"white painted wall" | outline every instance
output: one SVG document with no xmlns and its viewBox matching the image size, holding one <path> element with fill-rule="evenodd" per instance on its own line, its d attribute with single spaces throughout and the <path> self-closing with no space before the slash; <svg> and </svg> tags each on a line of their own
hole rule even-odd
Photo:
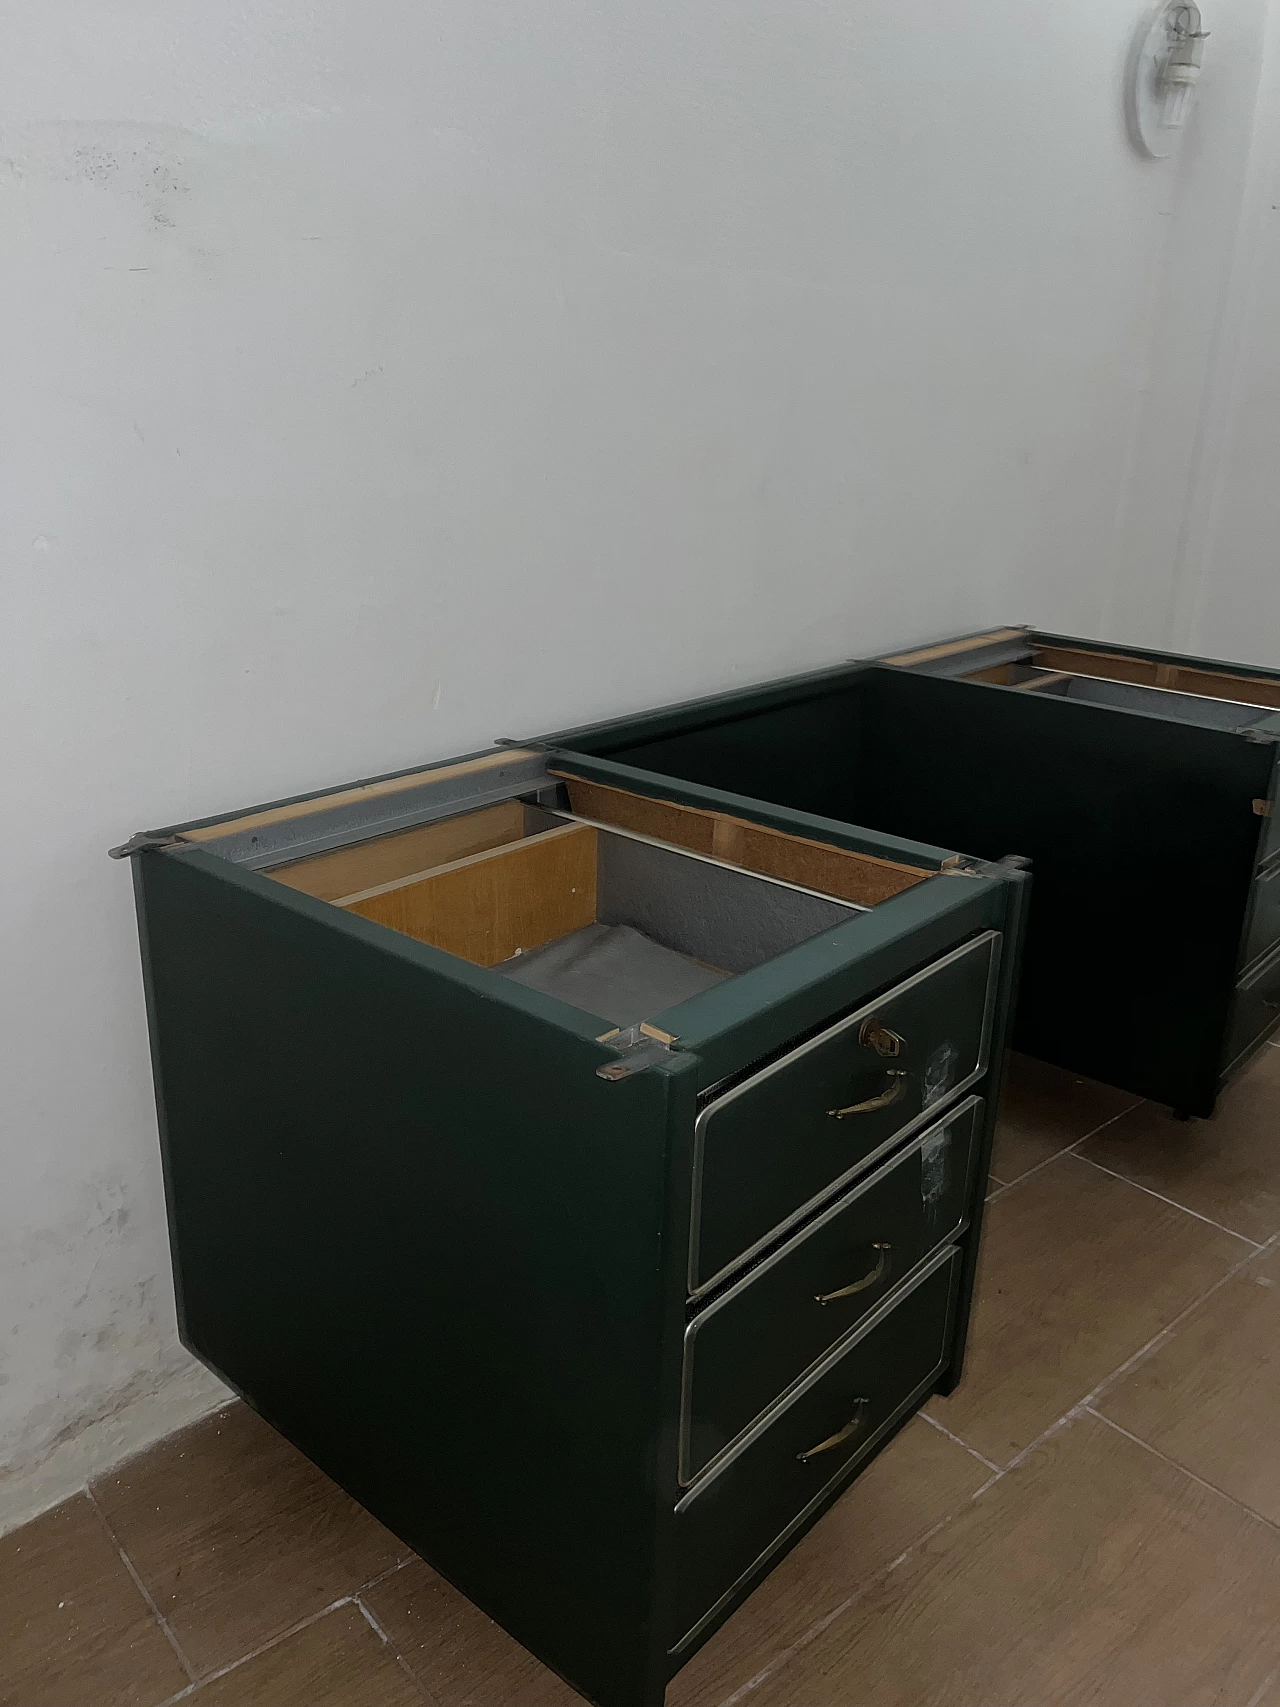
<svg viewBox="0 0 1280 1707">
<path fill-rule="evenodd" d="M 1189 495 L 1185 550 L 1177 565 L 1170 613 L 1173 644 L 1195 652 L 1274 666 L 1280 662 L 1280 6 L 1273 5 L 1243 205 L 1223 319 L 1222 347 L 1206 392 L 1201 454 Z"/>
<path fill-rule="evenodd" d="M 1280 321 L 1275 314 L 1280 270 L 1280 5 L 1205 0 L 1207 46 L 1201 114 L 1176 169 L 1169 172 L 1168 240 L 1152 309 L 1148 364 L 1140 392 L 1121 522 L 1114 539 L 1101 631 L 1117 639 L 1280 666 L 1280 580 L 1276 552 L 1280 455 Z"/>
<path fill-rule="evenodd" d="M 1111 593 L 1136 474 L 1158 462 L 1143 404 L 1182 200 L 1243 193 L 1253 97 L 1247 55 L 1266 0 L 1220 0 L 1239 69 L 1206 107 L 1227 157 L 1200 185 L 1133 157 L 1122 133 L 1119 79 L 1137 6 L 984 0 L 953 8 L 878 0 L 254 0 L 4 0 L 0 58 L 1 692 L 7 826 L 0 840 L 4 1080 L 0 1138 L 0 1520 L 54 1497 L 73 1479 L 211 1400 L 176 1348 L 128 875 L 104 851 L 130 831 L 457 751 L 485 741 L 876 650 L 916 635 L 1021 618 L 1096 631 Z"/>
</svg>

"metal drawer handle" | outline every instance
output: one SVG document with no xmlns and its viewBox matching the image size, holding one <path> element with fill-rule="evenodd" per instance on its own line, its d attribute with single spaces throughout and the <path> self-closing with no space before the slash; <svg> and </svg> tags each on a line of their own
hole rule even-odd
<svg viewBox="0 0 1280 1707">
<path fill-rule="evenodd" d="M 863 1022 L 859 1034 L 859 1041 L 863 1047 L 872 1049 L 884 1058 L 895 1058 L 900 1055 L 905 1041 L 901 1036 L 884 1026 L 878 1017 L 873 1015 Z"/>
<path fill-rule="evenodd" d="M 900 1101 L 906 1093 L 908 1074 L 902 1070 L 889 1070 L 887 1075 L 891 1082 L 885 1091 L 874 1097 L 846 1107 L 828 1110 L 828 1114 L 832 1117 L 840 1119 L 850 1115 L 882 1110 Z"/>
<path fill-rule="evenodd" d="M 806 1463 L 817 1456 L 838 1448 L 854 1436 L 859 1430 L 864 1422 L 869 1401 L 865 1398 L 858 1398 L 855 1402 L 856 1410 L 852 1419 L 836 1433 L 807 1450 L 797 1454 L 797 1460 L 802 1463 Z"/>
<path fill-rule="evenodd" d="M 861 1279 L 841 1289 L 822 1295 L 815 1295 L 815 1301 L 822 1305 L 841 1300 L 866 1290 L 888 1275 L 891 1258 L 891 1246 L 887 1243 L 874 1243 L 871 1248 L 880 1254 L 875 1268 Z"/>
</svg>

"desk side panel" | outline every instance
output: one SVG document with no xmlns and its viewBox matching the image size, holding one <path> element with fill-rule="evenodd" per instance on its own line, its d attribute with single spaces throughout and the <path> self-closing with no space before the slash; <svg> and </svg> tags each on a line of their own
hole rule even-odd
<svg viewBox="0 0 1280 1707">
<path fill-rule="evenodd" d="M 662 1509 L 671 1502 L 678 1372 L 665 1345 L 686 1247 L 688 1154 L 697 1063 L 693 1057 L 612 1085 L 595 1075 L 607 1051 L 530 1011 L 527 992 L 505 997 L 469 967 L 451 975 L 447 957 L 197 851 L 142 854 L 136 868 L 173 1251 L 184 1341 L 288 1438 L 529 1649 L 603 1707 L 652 1707 L 665 1664 L 655 1584 Z"/>
</svg>

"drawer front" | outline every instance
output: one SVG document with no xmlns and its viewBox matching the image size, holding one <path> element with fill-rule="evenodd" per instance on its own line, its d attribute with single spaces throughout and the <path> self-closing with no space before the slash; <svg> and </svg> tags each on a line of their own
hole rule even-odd
<svg viewBox="0 0 1280 1707">
<path fill-rule="evenodd" d="M 1237 985 L 1223 1064 L 1224 1074 L 1280 1019 L 1280 946 L 1242 978 Z"/>
<path fill-rule="evenodd" d="M 676 1506 L 678 1561 L 672 1646 L 678 1647 L 697 1630 L 746 1572 L 787 1536 L 831 1483 L 872 1448 L 879 1437 L 931 1390 L 950 1353 L 955 1299 L 960 1266 L 958 1249 L 950 1246 L 926 1266 L 910 1290 L 874 1314 L 850 1346 L 816 1372 L 784 1409 Z"/>
<path fill-rule="evenodd" d="M 1242 967 L 1251 967 L 1258 958 L 1280 941 L 1280 861 L 1258 875 L 1253 884 L 1247 932 L 1241 963 Z"/>
<path fill-rule="evenodd" d="M 875 1308 L 924 1258 L 963 1229 L 970 1205 L 984 1108 L 983 1100 L 971 1096 L 948 1116 L 925 1131 L 696 1317 L 686 1332 L 682 1398 L 680 1476 L 685 1486 L 707 1469 L 768 1408 Z"/>
<path fill-rule="evenodd" d="M 991 931 L 974 938 L 753 1075 L 704 1108 L 696 1121 L 689 1289 L 695 1296 L 720 1280 L 811 1207 L 867 1167 L 888 1148 L 927 1121 L 985 1070 L 1001 943 L 1000 933 Z"/>
</svg>

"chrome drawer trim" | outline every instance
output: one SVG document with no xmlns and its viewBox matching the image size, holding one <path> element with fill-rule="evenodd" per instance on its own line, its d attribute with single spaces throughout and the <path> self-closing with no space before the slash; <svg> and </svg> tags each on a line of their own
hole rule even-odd
<svg viewBox="0 0 1280 1707">
<path fill-rule="evenodd" d="M 1280 858 L 1274 858 L 1256 871 L 1250 889 L 1244 928 L 1242 934 L 1242 955 L 1247 946 L 1257 920 L 1259 892 L 1268 884 L 1274 882 L 1280 887 Z M 1241 959 L 1237 975 L 1237 987 L 1246 981 L 1255 969 L 1264 961 L 1268 959 L 1280 943 L 1280 934 L 1269 939 L 1248 961 Z"/>
<path fill-rule="evenodd" d="M 765 1549 L 699 1620 L 668 1652 L 671 1657 L 679 1656 L 681 1667 L 692 1655 L 686 1651 L 710 1624 L 718 1622 L 723 1609 L 736 1598 L 743 1583 L 757 1574 L 765 1563 L 784 1549 L 792 1536 L 805 1525 L 814 1509 L 828 1497 L 831 1487 L 828 1483 Z M 915 1413 L 932 1391 L 938 1375 L 945 1364 L 945 1358 L 923 1383 L 918 1385 L 865 1443 L 859 1452 L 844 1464 L 834 1480 L 852 1480 L 859 1466 L 884 1437 L 908 1416 Z"/>
<path fill-rule="evenodd" d="M 685 1509 L 715 1480 L 762 1436 L 795 1402 L 820 1381 L 912 1293 L 941 1267 L 959 1255 L 960 1248 L 953 1236 L 918 1263 L 881 1302 L 782 1395 L 762 1412 L 677 1499 L 674 1509 L 677 1513 Z M 950 1333 L 950 1317 L 943 1335 L 944 1347 Z"/>
<path fill-rule="evenodd" d="M 904 1419 L 920 1408 L 920 1404 L 934 1389 L 934 1383 L 945 1368 L 956 1324 L 956 1285 L 952 1284 L 951 1295 L 942 1337 L 942 1356 L 927 1377 L 913 1388 L 884 1420 L 879 1428 L 828 1479 L 812 1498 L 737 1577 L 717 1600 L 667 1651 L 674 1656 L 690 1646 L 711 1623 L 719 1622 L 720 1613 L 735 1600 L 743 1582 L 758 1574 L 760 1566 L 777 1554 L 828 1498 L 836 1484 L 852 1482 L 858 1470 L 886 1435 Z M 913 1285 L 920 1284 L 945 1263 L 956 1260 L 961 1254 L 958 1244 L 949 1244 L 913 1277 Z M 676 1511 L 680 1511 L 706 1484 L 700 1481 L 697 1488 L 676 1503 Z M 886 1308 L 877 1309 L 873 1321 L 867 1322 L 867 1332 L 886 1316 L 889 1303 L 886 1298 Z M 814 1373 L 814 1381 L 825 1373 L 837 1359 L 829 1356 Z M 906 1294 L 906 1287 L 894 1288 L 893 1303 Z M 846 1345 L 840 1354 L 851 1349 Z"/>
<path fill-rule="evenodd" d="M 809 1213 L 883 1158 L 890 1150 L 924 1126 L 935 1121 L 984 1075 L 989 1065 L 990 1042 L 1002 951 L 1002 932 L 989 929 L 933 961 L 903 981 L 883 991 L 843 1019 L 778 1058 L 705 1106 L 695 1121 L 687 1283 L 688 1298 L 695 1301 L 750 1260 Z M 991 957 L 977 1060 L 972 1073 L 955 1085 L 942 1101 L 924 1110 L 892 1133 L 882 1143 L 773 1226 L 764 1235 L 705 1280 L 698 1280 L 705 1132 L 711 1116 L 787 1066 L 863 1022 L 885 1004 L 921 984 L 956 961 L 990 943 Z"/>
<path fill-rule="evenodd" d="M 1252 992 L 1254 986 L 1269 976 L 1280 964 L 1280 942 L 1276 942 L 1252 963 L 1246 972 L 1237 980 L 1227 1021 L 1226 1030 L 1228 1037 L 1236 1017 L 1240 998 Z M 1223 1085 L 1241 1063 L 1260 1047 L 1280 1022 L 1280 1009 L 1273 1019 L 1256 1031 L 1230 1062 L 1221 1067 L 1219 1074 L 1219 1086 Z"/>
<path fill-rule="evenodd" d="M 678 1478 L 681 1488 L 689 1488 L 718 1467 L 722 1459 L 737 1446 L 743 1435 L 754 1432 L 760 1419 L 770 1417 L 794 1397 L 810 1370 L 827 1362 L 861 1331 L 866 1316 L 857 1320 L 755 1415 L 737 1436 L 695 1472 L 690 1470 L 692 1415 L 692 1370 L 694 1345 L 698 1332 L 724 1308 L 739 1298 L 764 1274 L 789 1258 L 813 1236 L 878 1187 L 901 1165 L 934 1137 L 984 1102 L 980 1096 L 970 1095 L 911 1141 L 899 1154 L 826 1209 L 816 1219 L 743 1276 L 686 1326 L 683 1343 L 678 1441 Z M 969 1221 L 966 1213 L 946 1231 L 882 1300 L 890 1300 L 920 1276 L 920 1271 L 943 1246 L 953 1243 L 964 1231 Z"/>
</svg>

